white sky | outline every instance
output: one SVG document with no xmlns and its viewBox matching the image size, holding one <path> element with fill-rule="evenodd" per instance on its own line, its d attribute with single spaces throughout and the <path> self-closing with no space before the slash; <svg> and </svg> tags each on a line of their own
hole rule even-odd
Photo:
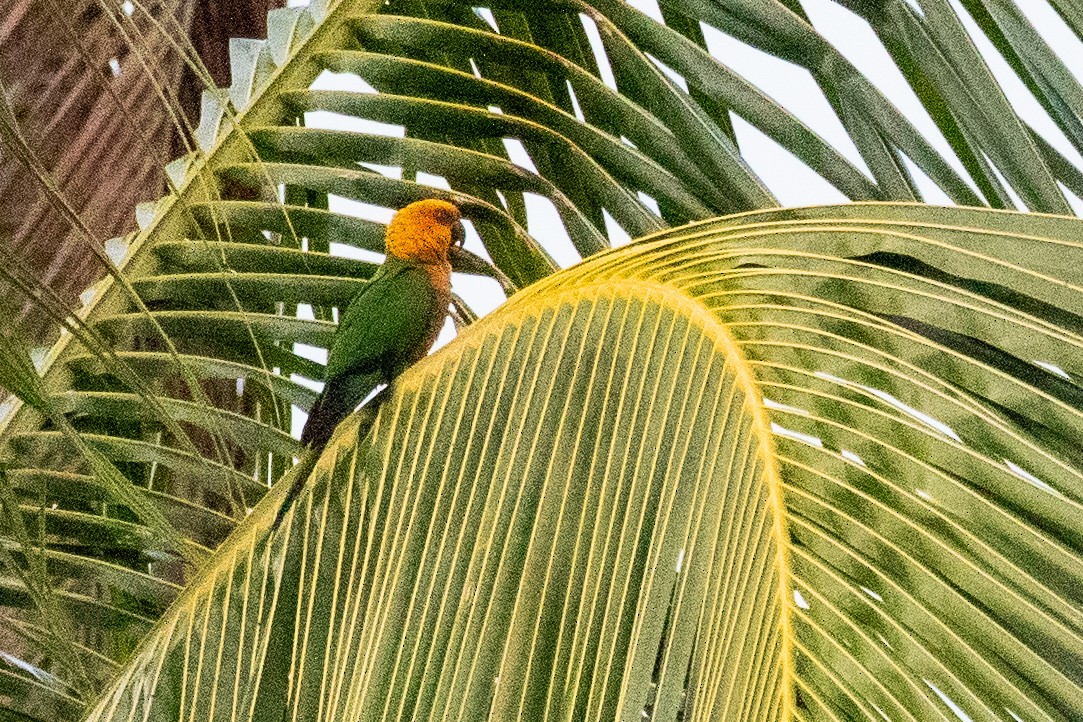
<svg viewBox="0 0 1083 722">
<path fill-rule="evenodd" d="M 749 46 L 715 28 L 703 26 L 708 51 L 799 118 L 859 168 L 869 173 L 853 144 L 808 71 Z M 964 179 L 967 174 L 867 23 L 831 0 L 801 0 L 816 29 L 830 41 L 892 101 Z M 841 203 L 848 199 L 780 146 L 738 117 L 732 118 L 741 153 L 783 206 Z M 1083 171 L 1083 160 L 1002 58 L 978 30 L 957 0 L 949 0 L 1019 115 L 1041 133 L 1074 164 Z M 1083 46 L 1045 0 L 1025 0 L 1017 4 L 1079 81 L 1083 84 Z M 527 196 L 528 229 L 562 266 L 570 265 L 578 259 L 550 201 L 539 197 Z M 454 280 L 455 290 L 481 315 L 490 311 L 504 300 L 495 281 L 465 276 Z M 320 112 L 306 114 L 307 125 L 401 135 L 403 127 L 371 123 Z M 332 210 L 386 222 L 390 211 L 332 196 Z M 357 76 L 323 73 L 313 87 L 372 92 Z M 912 166 L 925 202 L 950 205 L 947 196 Z M 504 141 L 512 161 L 533 171 L 533 165 L 518 141 Z M 614 246 L 628 242 L 628 234 L 607 217 L 607 232 Z M 629 4 L 661 20 L 656 0 L 627 0 Z M 597 56 L 605 57 L 593 23 L 584 18 L 584 25 Z M 471 250 L 484 255 L 479 238 L 470 230 L 466 246 Z M 450 319 L 436 347 L 443 345 L 455 335 Z M 1064 191 L 1076 213 L 1083 216 L 1083 201 Z M 440 177 L 421 176 L 418 181 L 446 188 L 446 182 Z M 332 254 L 357 255 L 352 248 L 332 243 Z M 325 351 L 311 348 L 304 353 L 323 362 Z M 387 175 L 399 175 L 399 169 L 370 166 Z M 603 62 L 603 82 L 613 85 L 612 76 Z M 288 0 L 289 6 L 308 5 L 307 0 Z M 298 432 L 304 416 L 299 412 L 294 424 Z M 920 0 L 907 1 L 920 11 Z M 491 22 L 491 13 L 478 13 Z"/>
</svg>

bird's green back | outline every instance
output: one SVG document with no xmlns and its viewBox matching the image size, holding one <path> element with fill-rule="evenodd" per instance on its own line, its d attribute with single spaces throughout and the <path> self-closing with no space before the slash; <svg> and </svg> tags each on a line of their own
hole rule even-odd
<svg viewBox="0 0 1083 722">
<path fill-rule="evenodd" d="M 448 303 L 433 286 L 428 273 L 421 265 L 389 257 L 351 302 L 343 314 L 330 349 L 325 378 L 329 380 L 345 374 L 362 373 L 412 362 L 412 358 L 395 358 L 413 355 L 413 350 L 425 343 L 432 332 L 433 318 L 438 316 L 442 322 Z"/>
</svg>

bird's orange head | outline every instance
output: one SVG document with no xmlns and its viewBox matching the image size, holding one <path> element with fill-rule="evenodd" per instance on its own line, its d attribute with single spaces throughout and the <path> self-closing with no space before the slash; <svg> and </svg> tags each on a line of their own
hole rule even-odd
<svg viewBox="0 0 1083 722">
<path fill-rule="evenodd" d="M 459 209 L 449 202 L 436 199 L 426 199 L 409 204 L 397 212 L 387 227 L 385 243 L 387 255 L 405 260 L 423 263 L 448 263 L 450 247 L 462 245 L 465 234 Z"/>
</svg>

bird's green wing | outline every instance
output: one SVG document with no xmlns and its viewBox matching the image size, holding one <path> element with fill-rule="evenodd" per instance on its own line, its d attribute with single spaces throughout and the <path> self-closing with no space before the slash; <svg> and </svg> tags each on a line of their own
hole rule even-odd
<svg viewBox="0 0 1083 722">
<path fill-rule="evenodd" d="M 328 381 L 347 374 L 366 373 L 384 367 L 392 360 L 425 341 L 433 315 L 447 310 L 435 308 L 439 301 L 426 272 L 418 266 L 389 258 L 352 301 L 343 314 L 331 345 L 325 376 Z"/>
</svg>

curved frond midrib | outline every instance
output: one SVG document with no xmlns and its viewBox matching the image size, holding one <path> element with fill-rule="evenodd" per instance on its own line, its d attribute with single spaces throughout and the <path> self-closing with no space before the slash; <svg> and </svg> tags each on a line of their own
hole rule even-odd
<svg viewBox="0 0 1083 722">
<path fill-rule="evenodd" d="M 576 268 L 576 277 L 590 280 L 567 289 L 569 278 L 542 282 L 528 293 L 518 295 L 492 314 L 492 321 L 464 329 L 458 336 L 454 350 L 458 356 L 477 343 L 475 336 L 483 338 L 490 323 L 501 323 L 516 328 L 526 317 L 536 317 L 542 310 L 586 300 L 623 298 L 656 303 L 673 309 L 703 330 L 722 352 L 743 394 L 745 411 L 751 419 L 757 442 L 757 455 L 763 464 L 768 506 L 772 517 L 772 530 L 776 551 L 776 568 L 779 580 L 778 597 L 781 603 L 782 613 L 778 621 L 778 633 L 783 646 L 782 689 L 792 689 L 792 642 L 791 621 L 793 602 L 793 591 L 789 577 L 788 549 L 789 545 L 782 479 L 778 469 L 771 425 L 756 378 L 738 343 L 710 309 L 678 287 L 657 281 L 618 275 L 595 277 L 593 271 L 596 266 L 606 267 L 610 260 L 611 253 Z M 412 378 L 427 378 L 427 367 L 442 365 L 441 353 L 420 361 L 395 384 L 402 389 L 410 388 Z M 780 719 L 789 720 L 792 715 L 792 696 L 787 696 Z M 636 251 L 645 250 L 650 241 L 636 244 Z"/>
</svg>

